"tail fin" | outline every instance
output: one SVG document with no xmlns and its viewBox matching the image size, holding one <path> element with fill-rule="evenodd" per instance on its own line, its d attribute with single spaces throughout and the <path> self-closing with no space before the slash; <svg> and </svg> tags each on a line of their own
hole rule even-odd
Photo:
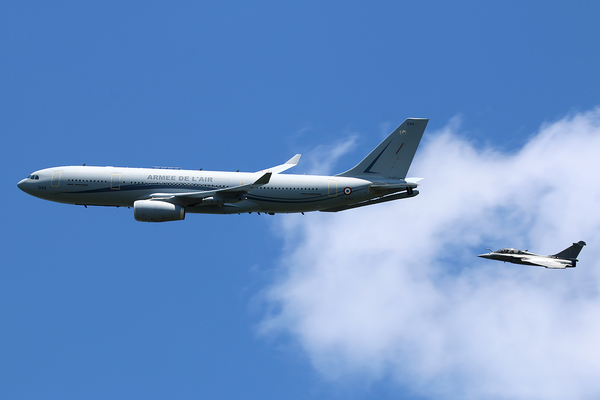
<svg viewBox="0 0 600 400">
<path fill-rule="evenodd" d="M 429 120 L 420 118 L 408 118 L 397 128 L 366 157 L 358 164 L 349 170 L 336 176 L 343 176 L 352 177 L 377 175 L 386 178 L 405 179 L 424 131 Z"/>
<path fill-rule="evenodd" d="M 579 254 L 583 246 L 587 244 L 583 241 L 579 241 L 578 243 L 574 243 L 573 245 L 566 249 L 554 255 L 554 257 L 560 258 L 563 259 L 570 259 L 575 260 Z"/>
</svg>

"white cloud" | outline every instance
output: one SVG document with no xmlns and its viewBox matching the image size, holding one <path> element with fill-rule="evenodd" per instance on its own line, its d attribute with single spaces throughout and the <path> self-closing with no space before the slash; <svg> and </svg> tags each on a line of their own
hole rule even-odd
<svg viewBox="0 0 600 400">
<path fill-rule="evenodd" d="M 325 175 L 332 174 L 332 170 L 333 168 L 340 158 L 350 151 L 353 150 L 356 145 L 357 134 L 352 133 L 344 139 L 331 146 L 323 145 L 318 146 L 307 155 L 309 166 L 310 164 L 309 174 L 320 175 Z"/>
<path fill-rule="evenodd" d="M 600 334 L 600 250 L 600 182 L 595 173 L 600 170 L 600 108 L 545 125 L 524 147 L 509 155 L 490 148 L 480 149 L 458 134 L 460 127 L 455 121 L 440 132 L 427 132 L 410 173 L 423 178 L 419 197 L 334 214 L 318 213 L 287 217 L 279 228 L 286 239 L 278 278 L 266 293 L 266 303 L 273 309 L 261 322 L 261 332 L 271 334 L 288 333 L 307 354 L 316 370 L 327 380 L 346 383 L 350 379 L 370 383 L 390 378 L 418 394 L 433 398 L 553 399 L 574 398 L 583 399 L 600 397 L 600 346 L 596 345 Z M 580 254 L 578 268 L 558 271 L 495 262 L 474 257 L 488 247 L 513 246 L 547 254 L 558 252 L 579 239 L 589 243 Z"/>
</svg>

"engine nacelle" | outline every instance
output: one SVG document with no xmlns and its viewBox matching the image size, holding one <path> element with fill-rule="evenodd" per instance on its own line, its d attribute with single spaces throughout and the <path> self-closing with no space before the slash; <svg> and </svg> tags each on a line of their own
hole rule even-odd
<svg viewBox="0 0 600 400">
<path fill-rule="evenodd" d="M 181 206 L 163 201 L 157 200 L 139 200 L 134 202 L 134 216 L 137 221 L 146 222 L 164 222 L 169 221 L 184 220 L 185 216 L 185 208 Z"/>
</svg>

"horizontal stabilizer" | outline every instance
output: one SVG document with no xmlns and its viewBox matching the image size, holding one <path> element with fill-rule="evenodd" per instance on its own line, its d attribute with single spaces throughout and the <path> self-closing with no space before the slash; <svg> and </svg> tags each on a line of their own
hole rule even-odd
<svg viewBox="0 0 600 400">
<path fill-rule="evenodd" d="M 397 183 L 393 183 L 375 182 L 369 185 L 369 191 L 373 194 L 388 194 L 400 191 L 406 190 L 410 190 L 418 187 L 418 184 L 414 182 L 410 182 L 406 180 L 402 180 Z"/>
</svg>

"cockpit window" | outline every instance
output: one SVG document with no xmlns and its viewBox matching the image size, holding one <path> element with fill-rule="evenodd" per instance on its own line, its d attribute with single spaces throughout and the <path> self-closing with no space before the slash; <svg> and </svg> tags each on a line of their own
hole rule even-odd
<svg viewBox="0 0 600 400">
<path fill-rule="evenodd" d="M 39 176 L 37 175 L 31 175 L 27 178 L 35 180 L 39 180 Z"/>
</svg>

